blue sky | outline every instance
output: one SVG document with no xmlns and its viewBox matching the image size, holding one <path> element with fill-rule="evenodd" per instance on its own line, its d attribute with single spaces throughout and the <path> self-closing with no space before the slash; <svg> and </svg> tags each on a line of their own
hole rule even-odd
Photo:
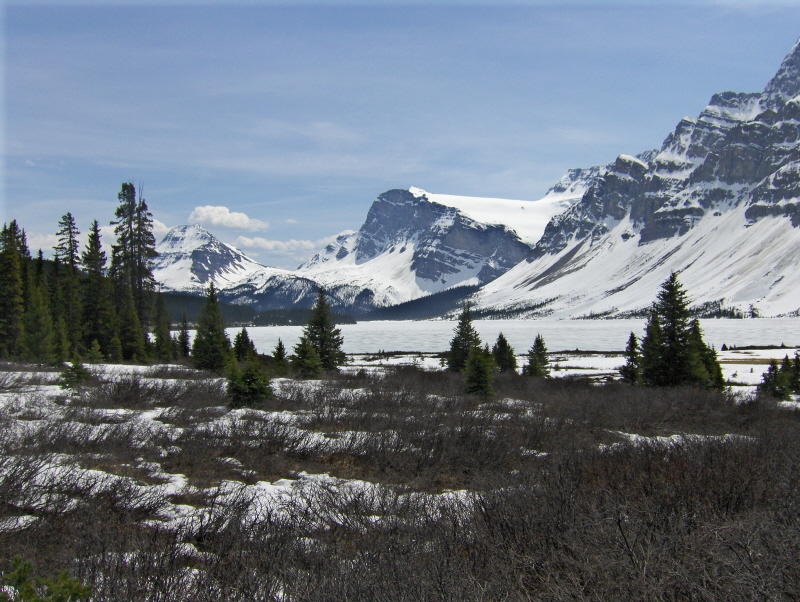
<svg viewBox="0 0 800 602">
<path fill-rule="evenodd" d="M 415 185 L 433 192 L 526 199 L 537 199 L 569 168 L 610 162 L 618 153 L 635 153 L 658 146 L 682 116 L 699 114 L 714 91 L 760 91 L 800 34 L 800 8 L 789 2 L 723 1 L 682 3 L 612 2 L 419 3 L 393 1 L 296 3 L 291 7 L 275 2 L 174 2 L 168 7 L 155 2 L 35 2 L 5 7 L 3 180 L 1 220 L 19 219 L 35 247 L 50 245 L 59 215 L 71 210 L 85 231 L 92 219 L 109 222 L 122 181 L 138 183 L 160 224 L 170 226 L 196 221 L 266 264 L 293 268 L 329 236 L 361 225 L 372 200 L 385 189 Z"/>
</svg>

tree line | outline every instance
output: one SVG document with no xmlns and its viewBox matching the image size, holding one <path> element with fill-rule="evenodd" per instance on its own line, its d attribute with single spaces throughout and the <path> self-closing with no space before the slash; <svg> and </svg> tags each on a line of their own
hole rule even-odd
<svg viewBox="0 0 800 602">
<path fill-rule="evenodd" d="M 725 384 L 721 368 L 714 348 L 705 343 L 699 321 L 690 317 L 688 296 L 674 271 L 663 284 L 649 312 L 644 337 L 641 344 L 634 333 L 630 333 L 625 354 L 626 362 L 619 370 L 621 379 L 629 384 L 658 387 L 677 386 L 694 386 L 721 390 Z M 468 305 L 463 305 L 445 360 L 448 370 L 464 373 L 465 391 L 488 397 L 493 394 L 492 383 L 497 374 L 517 372 L 516 353 L 501 332 L 492 349 L 482 343 L 472 323 L 472 313 Z M 538 333 L 527 355 L 527 360 L 522 370 L 523 375 L 545 378 L 550 376 L 546 344 Z M 780 375 L 789 370 L 775 366 L 778 383 L 792 380 Z"/>
<path fill-rule="evenodd" d="M 111 246 L 110 262 L 103 247 L 100 225 L 96 219 L 90 224 L 86 246 L 81 250 L 79 240 L 80 232 L 73 214 L 66 212 L 58 221 L 52 260 L 45 260 L 42 251 L 32 258 L 25 232 L 15 220 L 3 224 L 0 240 L 0 359 L 29 361 L 40 363 L 56 363 L 74 359 L 145 362 L 163 357 L 166 348 L 163 305 L 157 303 L 151 262 L 156 256 L 152 214 L 144 198 L 138 196 L 134 184 L 122 183 L 118 198 L 119 203 L 111 221 L 117 241 Z M 152 330 L 155 336 L 152 340 L 147 334 Z"/>
</svg>

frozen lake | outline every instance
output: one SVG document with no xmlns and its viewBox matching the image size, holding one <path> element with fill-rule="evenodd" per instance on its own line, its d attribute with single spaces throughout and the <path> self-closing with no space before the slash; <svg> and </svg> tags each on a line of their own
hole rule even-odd
<svg viewBox="0 0 800 602">
<path fill-rule="evenodd" d="M 542 333 L 549 351 L 581 349 L 581 350 L 620 351 L 624 349 L 629 333 L 643 334 L 645 320 L 641 319 L 611 320 L 476 320 L 474 324 L 484 342 L 493 343 L 499 332 L 503 333 L 518 353 L 524 353 L 531 345 L 537 333 Z M 344 351 L 350 353 L 370 353 L 380 351 L 411 351 L 434 352 L 446 350 L 453 335 L 455 321 L 376 321 L 340 326 L 344 339 Z M 740 320 L 718 319 L 701 320 L 706 341 L 719 348 L 723 344 L 739 346 L 754 345 L 779 345 L 800 346 L 800 318 L 762 318 Z M 271 353 L 280 337 L 290 354 L 302 331 L 302 326 L 274 326 L 270 327 L 249 327 L 248 332 L 260 353 Z M 232 328 L 227 330 L 231 341 L 239 329 Z"/>
</svg>

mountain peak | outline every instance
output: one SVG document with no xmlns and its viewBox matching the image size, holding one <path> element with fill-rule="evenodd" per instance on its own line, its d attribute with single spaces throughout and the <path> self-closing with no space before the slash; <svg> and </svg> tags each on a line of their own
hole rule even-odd
<svg viewBox="0 0 800 602">
<path fill-rule="evenodd" d="M 157 250 L 160 254 L 172 252 L 189 252 L 203 246 L 217 241 L 213 234 L 201 226 L 193 224 L 191 225 L 179 225 L 171 228 L 167 233 L 159 244 Z"/>
<path fill-rule="evenodd" d="M 784 59 L 776 74 L 769 82 L 763 91 L 762 101 L 765 107 L 775 109 L 780 105 L 800 94 L 800 40 L 798 40 Z"/>
</svg>

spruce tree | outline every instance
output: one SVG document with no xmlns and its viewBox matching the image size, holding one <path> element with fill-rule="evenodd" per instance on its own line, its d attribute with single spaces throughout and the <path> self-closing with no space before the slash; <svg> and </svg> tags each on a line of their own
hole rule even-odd
<svg viewBox="0 0 800 602">
<path fill-rule="evenodd" d="M 134 303 L 132 292 L 127 286 L 122 291 L 121 306 L 119 312 L 118 327 L 119 340 L 121 344 L 122 356 L 123 360 L 142 363 L 146 362 L 148 358 L 147 353 L 147 347 L 143 331 L 141 327 Z"/>
<path fill-rule="evenodd" d="M 637 338 L 633 332 L 631 332 L 627 343 L 625 352 L 626 362 L 619 370 L 622 381 L 631 384 L 638 384 L 641 380 L 641 355 Z"/>
<path fill-rule="evenodd" d="M 477 347 L 472 349 L 469 354 L 464 368 L 465 382 L 465 389 L 467 393 L 478 395 L 484 398 L 488 398 L 494 396 L 493 384 L 494 376 L 497 366 L 493 357 L 487 346 L 486 348 Z"/>
<path fill-rule="evenodd" d="M 762 376 L 762 380 L 757 389 L 759 394 L 781 400 L 788 399 L 790 391 L 790 381 L 789 374 L 781 368 L 776 360 L 772 359 L 767 369 Z"/>
<path fill-rule="evenodd" d="M 237 359 L 242 362 L 251 357 L 255 357 L 257 353 L 254 343 L 250 339 L 245 327 L 242 327 L 241 331 L 234 337 L 233 349 Z"/>
<path fill-rule="evenodd" d="M 120 287 L 128 286 L 131 290 L 138 319 L 143 329 L 149 324 L 151 300 L 155 287 L 155 283 L 152 272 L 152 261 L 156 257 L 155 240 L 152 231 L 153 223 L 152 216 L 144 199 L 137 199 L 135 187 L 131 182 L 123 183 L 118 198 L 119 204 L 115 212 L 115 219 L 111 222 L 115 227 L 114 231 L 118 242 L 112 248 L 112 259 L 111 274 Z"/>
<path fill-rule="evenodd" d="M 110 358 L 110 346 L 116 330 L 116 315 L 113 305 L 111 294 L 111 284 L 106 276 L 106 255 L 103 249 L 99 225 L 95 219 L 90 228 L 87 244 L 81 257 L 81 263 L 86 275 L 83 288 L 82 302 L 83 316 L 83 344 L 88 348 L 96 340 L 103 354 Z"/>
<path fill-rule="evenodd" d="M 15 220 L 8 224 L 4 224 L 0 236 L 0 358 L 12 358 L 20 355 L 24 328 L 23 322 L 24 312 L 24 300 L 22 274 L 22 255 L 20 249 L 19 230 Z"/>
<path fill-rule="evenodd" d="M 655 310 L 651 310 L 647 323 L 644 338 L 642 344 L 642 357 L 641 361 L 642 377 L 643 383 L 649 386 L 663 386 L 666 382 L 665 370 L 663 364 L 664 362 L 662 353 L 663 341 L 660 317 Z"/>
<path fill-rule="evenodd" d="M 161 362 L 168 362 L 174 360 L 174 351 L 173 342 L 170 333 L 170 326 L 169 317 L 167 313 L 162 295 L 158 293 L 156 303 L 154 338 L 154 353 L 157 360 Z"/>
<path fill-rule="evenodd" d="M 528 352 L 527 359 L 527 363 L 523 370 L 524 375 L 538 377 L 548 377 L 550 372 L 548 361 L 546 345 L 542 336 L 538 333 L 531 348 Z"/>
<path fill-rule="evenodd" d="M 178 352 L 181 358 L 189 358 L 191 349 L 188 322 L 185 312 L 182 315 L 177 341 Z"/>
<path fill-rule="evenodd" d="M 281 339 L 279 339 L 272 354 L 272 367 L 274 374 L 281 376 L 285 375 L 288 372 L 289 364 L 285 347 Z"/>
<path fill-rule="evenodd" d="M 336 328 L 324 290 L 320 289 L 314 306 L 311 311 L 311 316 L 304 330 L 304 336 L 314 346 L 324 371 L 338 371 L 338 366 L 346 362 L 346 357 L 341 348 L 343 341 L 340 329 Z"/>
<path fill-rule="evenodd" d="M 714 350 L 705 344 L 698 320 L 690 321 L 687 295 L 677 278 L 677 274 L 673 272 L 663 284 L 649 315 L 642 347 L 642 372 L 643 382 L 650 386 L 672 386 L 691 385 L 721 389 L 724 385 L 724 379 Z"/>
<path fill-rule="evenodd" d="M 502 333 L 499 333 L 497 340 L 492 349 L 492 354 L 497 367 L 501 373 L 508 372 L 516 372 L 517 366 L 516 356 L 514 350 L 510 345 Z"/>
<path fill-rule="evenodd" d="M 63 268 L 57 283 L 60 288 L 59 305 L 55 313 L 63 317 L 70 346 L 70 354 L 79 352 L 83 346 L 83 316 L 81 299 L 79 265 L 79 233 L 73 215 L 68 212 L 59 219 L 57 235 L 58 242 L 54 248 L 54 257 Z"/>
<path fill-rule="evenodd" d="M 690 332 L 688 298 L 686 293 L 678 280 L 677 273 L 672 272 L 668 278 L 662 285 L 654 305 L 654 311 L 658 314 L 661 324 L 661 346 L 660 350 L 662 374 L 662 385 L 667 386 L 675 386 L 692 382 L 693 378 L 693 358 L 690 348 Z"/>
<path fill-rule="evenodd" d="M 481 345 L 481 341 L 479 336 L 472 323 L 472 317 L 470 307 L 466 302 L 462 307 L 447 356 L 447 364 L 448 370 L 458 372 L 463 370 L 470 353 L 473 349 L 480 349 Z"/>
<path fill-rule="evenodd" d="M 294 352 L 291 358 L 291 367 L 293 372 L 297 377 L 306 379 L 319 377 L 322 373 L 324 368 L 318 353 L 315 347 L 307 336 L 303 335 L 293 349 Z"/>
<path fill-rule="evenodd" d="M 55 351 L 54 330 L 48 300 L 48 296 L 44 286 L 33 283 L 33 279 L 29 277 L 30 282 L 30 301 L 25 313 L 23 342 L 24 356 L 28 361 L 47 364 L 55 362 L 56 357 Z"/>
<path fill-rule="evenodd" d="M 198 319 L 198 324 L 192 348 L 192 358 L 195 368 L 220 372 L 224 369 L 230 355 L 230 342 L 225 332 L 223 319 L 215 288 L 213 282 L 209 287 L 205 304 Z"/>
<path fill-rule="evenodd" d="M 231 360 L 228 372 L 227 391 L 231 407 L 241 407 L 254 405 L 271 397 L 272 393 L 269 380 L 255 356 L 250 354 L 242 363 L 244 367 L 240 369 L 239 362 L 234 355 Z"/>
</svg>

